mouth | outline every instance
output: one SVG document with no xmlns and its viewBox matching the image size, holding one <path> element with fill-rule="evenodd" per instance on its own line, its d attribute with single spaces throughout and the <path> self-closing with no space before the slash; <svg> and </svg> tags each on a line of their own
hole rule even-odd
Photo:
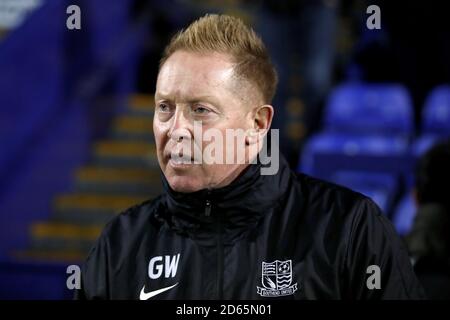
<svg viewBox="0 0 450 320">
<path fill-rule="evenodd" d="M 177 168 L 182 168 L 190 166 L 194 164 L 194 158 L 190 156 L 179 155 L 170 153 L 166 155 L 167 163 L 171 166 Z"/>
</svg>

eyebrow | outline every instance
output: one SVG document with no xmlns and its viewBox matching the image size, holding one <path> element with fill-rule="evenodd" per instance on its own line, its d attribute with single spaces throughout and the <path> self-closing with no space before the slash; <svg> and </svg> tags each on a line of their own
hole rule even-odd
<svg viewBox="0 0 450 320">
<path fill-rule="evenodd" d="M 197 96 L 191 97 L 187 99 L 182 99 L 184 100 L 188 103 L 197 103 L 203 101 L 209 102 L 221 110 L 223 109 L 221 105 L 217 99 L 214 96 L 210 95 L 199 95 Z M 172 100 L 172 98 L 170 95 L 162 94 L 155 93 L 155 100 Z"/>
</svg>

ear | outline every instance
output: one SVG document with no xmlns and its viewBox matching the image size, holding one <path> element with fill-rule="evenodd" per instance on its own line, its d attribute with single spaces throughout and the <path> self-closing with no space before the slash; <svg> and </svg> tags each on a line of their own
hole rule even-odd
<svg viewBox="0 0 450 320">
<path fill-rule="evenodd" d="M 271 126 L 272 121 L 274 113 L 274 108 L 270 105 L 263 105 L 256 108 L 253 112 L 253 128 L 246 137 L 246 141 L 247 145 L 253 144 L 263 140 Z"/>
</svg>

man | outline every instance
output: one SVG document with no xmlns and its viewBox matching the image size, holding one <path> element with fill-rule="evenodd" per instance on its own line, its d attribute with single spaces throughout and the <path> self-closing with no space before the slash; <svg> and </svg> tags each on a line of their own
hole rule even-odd
<svg viewBox="0 0 450 320">
<path fill-rule="evenodd" d="M 450 299 L 450 199 L 449 195 L 450 171 L 450 139 L 436 144 L 422 156 L 418 163 L 416 171 L 416 185 L 414 194 L 418 207 L 411 232 L 406 236 L 406 241 L 414 261 L 414 268 L 419 279 L 424 288 L 428 298 L 435 299 Z"/>
<path fill-rule="evenodd" d="M 271 103 L 276 87 L 276 74 L 261 39 L 238 19 L 221 15 L 206 15 L 175 36 L 165 50 L 160 66 L 155 95 L 154 132 L 165 192 L 159 197 L 136 206 L 121 214 L 107 225 L 82 269 L 82 289 L 76 294 L 79 299 L 313 299 L 420 298 L 422 293 L 405 251 L 390 224 L 371 200 L 355 192 L 302 175 L 298 176 L 291 171 L 281 156 L 272 174 L 262 174 L 263 166 L 255 157 L 264 150 L 262 143 L 275 113 Z M 219 141 L 231 129 L 244 131 L 243 144 L 238 146 L 228 139 L 223 145 L 217 143 L 214 152 L 206 153 L 210 145 Z M 242 152 L 245 161 L 220 161 L 221 150 L 225 155 Z M 216 131 L 215 139 L 204 137 L 211 129 Z M 198 134 L 199 125 L 204 135 Z"/>
</svg>

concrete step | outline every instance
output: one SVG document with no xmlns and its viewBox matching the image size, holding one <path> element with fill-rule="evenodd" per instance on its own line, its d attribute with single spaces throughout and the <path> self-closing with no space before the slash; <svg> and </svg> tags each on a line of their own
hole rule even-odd
<svg viewBox="0 0 450 320">
<path fill-rule="evenodd" d="M 160 193 L 162 189 L 160 170 L 135 167 L 113 167 L 91 166 L 79 168 L 75 174 L 75 188 L 77 192 L 92 193 L 110 193 L 133 194 L 151 194 Z"/>
<path fill-rule="evenodd" d="M 84 224 L 97 224 L 102 225 L 106 223 L 119 213 L 122 212 L 131 207 L 155 196 L 149 195 L 131 195 L 109 194 L 86 194 L 81 193 L 77 194 L 69 194 L 58 196 L 54 202 L 54 213 L 53 218 L 58 222 L 64 222 Z"/>
<path fill-rule="evenodd" d="M 80 251 L 88 251 L 93 245 L 95 241 L 99 236 L 103 227 L 102 225 L 86 225 L 52 222 L 37 222 L 32 225 L 30 229 L 31 237 L 31 249 L 36 250 L 52 251 L 57 250 Z"/>
<path fill-rule="evenodd" d="M 127 132 L 141 132 L 146 133 L 148 132 L 153 133 L 153 118 L 151 117 L 131 115 L 120 115 L 114 120 L 113 125 L 113 130 L 120 132 L 124 131 Z"/>
<path fill-rule="evenodd" d="M 145 116 L 137 114 L 125 114 L 117 117 L 114 121 L 112 131 L 112 137 L 117 139 L 135 141 L 154 141 L 153 128 L 153 117 L 146 115 Z"/>
<path fill-rule="evenodd" d="M 114 131 L 110 135 L 112 139 L 117 140 L 127 141 L 134 142 L 150 142 L 154 143 L 155 140 L 152 132 L 141 132 L 133 131 L 135 132 L 129 131 L 130 132 L 122 131 L 120 132 Z"/>
<path fill-rule="evenodd" d="M 154 110 L 154 95 L 135 94 L 130 96 L 128 103 L 130 111 L 136 114 L 149 115 L 153 114 Z"/>
<path fill-rule="evenodd" d="M 156 156 L 156 147 L 154 143 L 148 142 L 140 142 L 142 141 L 134 142 L 130 141 L 110 140 L 104 140 L 94 144 L 94 151 L 96 155 L 105 156 L 113 156 L 124 157 L 128 156 L 145 157 Z"/>
<path fill-rule="evenodd" d="M 74 187 L 74 192 L 79 193 L 93 193 L 101 195 L 105 195 L 114 193 L 115 194 L 127 195 L 131 196 L 136 195 L 153 195 L 162 193 L 162 185 L 157 183 L 158 182 L 152 183 L 139 183 L 135 184 L 129 183 L 110 183 L 110 184 L 99 182 L 90 182 L 88 183 L 76 183 Z"/>
<path fill-rule="evenodd" d="M 97 142 L 94 146 L 94 163 L 104 166 L 136 166 L 152 168 L 156 168 L 158 164 L 156 153 L 156 148 L 154 143 L 143 141 L 110 140 Z"/>
<path fill-rule="evenodd" d="M 54 206 L 56 210 L 73 209 L 86 209 L 102 211 L 110 211 L 119 212 L 124 210 L 133 205 L 144 201 L 147 197 L 144 195 L 139 196 L 123 195 L 111 194 L 107 195 L 89 194 L 65 194 L 57 197 L 54 202 Z"/>
<path fill-rule="evenodd" d="M 77 182 L 90 183 L 119 183 L 142 184 L 159 182 L 160 178 L 160 171 L 153 169 L 147 169 L 136 167 L 113 167 L 91 166 L 85 166 L 78 169 L 75 174 L 76 180 Z"/>
<path fill-rule="evenodd" d="M 74 250 L 75 251 L 65 250 L 36 250 L 31 249 L 27 250 L 17 250 L 12 253 L 13 258 L 21 262 L 53 262 L 70 263 L 82 263 L 86 258 L 89 252 Z"/>
<path fill-rule="evenodd" d="M 99 236 L 103 227 L 104 226 L 98 225 L 82 225 L 65 223 L 47 222 L 37 222 L 32 224 L 30 232 L 32 237 L 36 239 L 56 239 L 81 240 L 92 241 L 96 240 Z"/>
<path fill-rule="evenodd" d="M 51 217 L 52 221 L 59 223 L 72 223 L 89 225 L 94 224 L 106 224 L 112 220 L 118 214 L 114 212 L 101 211 L 81 210 L 58 210 L 53 213 Z"/>
</svg>

